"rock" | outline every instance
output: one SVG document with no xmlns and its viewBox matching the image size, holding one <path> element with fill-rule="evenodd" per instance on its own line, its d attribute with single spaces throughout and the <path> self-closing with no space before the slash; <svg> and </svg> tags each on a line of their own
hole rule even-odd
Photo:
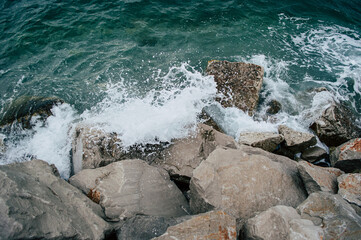
<svg viewBox="0 0 361 240">
<path fill-rule="evenodd" d="M 6 150 L 5 142 L 6 136 L 2 134 L 0 134 L 0 154 L 4 153 Z"/>
<path fill-rule="evenodd" d="M 260 90 L 262 86 L 264 69 L 262 67 L 254 64 L 213 60 L 208 62 L 207 70 L 206 71 L 208 75 L 213 75 L 217 86 L 218 92 L 223 94 L 226 97 L 222 99 L 216 99 L 225 107 L 236 107 L 251 114 L 257 106 Z"/>
<path fill-rule="evenodd" d="M 225 212 L 220 210 L 216 211 L 212 211 L 202 214 L 192 216 L 192 218 L 174 226 L 168 227 L 166 233 L 152 240 L 163 240 L 186 239 L 236 239 L 237 235 L 236 230 L 236 220 Z"/>
<path fill-rule="evenodd" d="M 300 161 L 298 164 L 298 168 L 308 194 L 319 191 L 324 191 L 334 193 L 336 194 L 338 189 L 337 186 L 337 177 L 341 176 L 343 173 L 342 171 L 336 168 L 320 167 L 309 163 L 305 161 Z"/>
<path fill-rule="evenodd" d="M 350 203 L 351 203 L 355 204 L 361 207 L 361 174 L 343 174 L 337 178 L 338 182 L 338 189 L 339 187 L 338 194 L 340 195 L 346 200 Z"/>
<path fill-rule="evenodd" d="M 315 131 L 320 140 L 330 147 L 334 146 L 338 146 L 354 138 L 357 138 L 361 136 L 361 129 L 356 126 L 354 117 L 352 113 L 345 107 L 340 104 L 338 106 L 334 103 L 322 113 L 322 116 L 313 123 L 310 128 Z"/>
<path fill-rule="evenodd" d="M 155 160 L 152 165 L 161 167 L 167 170 L 173 179 L 180 182 L 189 183 L 191 177 L 192 177 L 194 169 L 204 160 L 208 157 L 211 152 L 216 149 L 217 146 L 224 146 L 234 148 L 236 148 L 236 141 L 231 137 L 215 130 L 211 127 L 204 124 L 198 124 L 197 131 L 194 135 L 187 138 L 175 140 L 171 146 L 162 152 L 159 159 Z"/>
<path fill-rule="evenodd" d="M 280 125 L 278 129 L 280 134 L 284 135 L 285 142 L 285 146 L 295 153 L 300 152 L 301 152 L 307 148 L 316 144 L 318 142 L 317 141 L 316 137 L 312 134 L 301 132 L 296 131 L 284 125 Z"/>
<path fill-rule="evenodd" d="M 323 239 L 323 231 L 320 226 L 315 226 L 311 220 L 301 219 L 301 217 L 294 208 L 287 206 L 278 205 L 278 206 L 272 207 L 265 211 L 252 218 L 247 220 L 243 232 L 243 239 L 252 239 L 273 240 L 275 239 L 282 240 L 291 239 L 289 240 L 304 239 Z"/>
<path fill-rule="evenodd" d="M 266 111 L 266 113 L 272 115 L 276 114 L 281 111 L 282 107 L 281 103 L 276 100 L 271 100 L 267 105 L 268 107 Z"/>
<path fill-rule="evenodd" d="M 348 173 L 356 172 L 360 172 L 361 170 L 361 138 L 357 138 L 349 141 L 336 148 L 331 154 L 330 157 L 331 165 L 344 171 Z"/>
<path fill-rule="evenodd" d="M 199 117 L 202 121 L 202 123 L 211 127 L 217 131 L 223 133 L 224 133 L 223 131 L 214 120 L 203 108 L 202 112 Z"/>
<path fill-rule="evenodd" d="M 109 225 L 100 217 L 104 217 L 101 207 L 90 200 L 79 190 L 54 174 L 56 170 L 53 166 L 49 166 L 46 162 L 39 160 L 35 160 L 27 162 L 0 166 L 0 239 L 104 239 L 105 235 L 109 230 Z"/>
<path fill-rule="evenodd" d="M 322 148 L 317 146 L 313 146 L 313 147 L 308 148 L 303 151 L 302 150 L 301 158 L 309 162 L 313 163 L 322 159 L 326 159 L 328 155 L 326 151 Z"/>
<path fill-rule="evenodd" d="M 324 239 L 336 239 L 340 240 L 345 239 L 359 239 L 361 231 L 361 217 L 357 215 L 354 209 L 339 195 L 335 195 L 330 193 L 324 192 L 319 192 L 315 193 L 312 193 L 297 209 L 300 214 L 302 218 L 310 219 L 314 224 L 323 228 L 324 232 Z"/>
<path fill-rule="evenodd" d="M 239 144 L 243 144 L 255 147 L 261 148 L 266 151 L 271 152 L 273 152 L 277 148 L 280 143 L 284 141 L 284 137 L 281 135 L 276 133 L 268 132 L 262 132 L 264 133 L 258 132 L 246 132 L 240 134 L 238 142 Z"/>
<path fill-rule="evenodd" d="M 253 216 L 256 212 L 263 211 L 275 205 L 285 205 L 295 207 L 303 201 L 307 195 L 302 182 L 298 175 L 297 163 L 285 157 L 273 154 L 257 148 L 241 145 L 240 149 L 218 148 L 210 154 L 208 158 L 204 161 L 194 170 L 190 185 L 190 204 L 192 212 L 205 212 L 216 208 L 223 209 L 236 218 L 246 219 Z"/>
<path fill-rule="evenodd" d="M 117 221 L 126 217 L 130 217 L 139 214 L 154 216 L 175 217 L 186 215 L 188 214 L 188 204 L 181 192 L 169 178 L 168 174 L 165 170 L 150 166 L 144 161 L 136 159 L 132 160 L 125 160 L 107 165 L 107 166 L 95 169 L 85 169 L 70 178 L 69 182 L 80 189 L 94 201 L 98 203 L 104 208 L 106 216 L 113 221 Z"/>
</svg>

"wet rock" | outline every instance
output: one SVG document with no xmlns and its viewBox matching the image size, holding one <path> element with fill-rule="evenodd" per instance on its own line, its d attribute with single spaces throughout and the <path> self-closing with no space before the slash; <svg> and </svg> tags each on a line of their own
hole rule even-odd
<svg viewBox="0 0 361 240">
<path fill-rule="evenodd" d="M 166 233 L 161 236 L 153 239 L 156 240 L 163 240 L 186 239 L 231 239 L 235 240 L 237 236 L 236 229 L 236 222 L 235 218 L 229 215 L 223 211 L 219 210 L 217 211 L 212 211 L 202 214 L 192 216 L 192 218 L 174 226 L 168 227 Z"/>
<path fill-rule="evenodd" d="M 334 168 L 320 167 L 309 163 L 305 161 L 298 162 L 298 168 L 308 194 L 310 194 L 314 192 L 323 191 L 334 193 L 337 193 L 338 188 L 337 187 L 337 178 L 344 173 L 340 169 Z"/>
<path fill-rule="evenodd" d="M 357 138 L 349 141 L 336 148 L 331 154 L 330 157 L 331 165 L 344 171 L 348 173 L 356 172 L 360 172 L 361 170 L 361 138 Z"/>
<path fill-rule="evenodd" d="M 210 117 L 208 113 L 204 110 L 202 110 L 202 112 L 199 117 L 202 120 L 203 124 L 207 125 L 211 127 L 217 131 L 223 133 L 224 133 L 223 131 L 214 120 L 212 117 Z"/>
<path fill-rule="evenodd" d="M 6 136 L 2 134 L 0 134 L 0 154 L 4 153 L 6 149 L 5 142 L 5 140 Z"/>
<path fill-rule="evenodd" d="M 251 114 L 257 106 L 259 97 L 259 93 L 262 86 L 264 69 L 262 67 L 254 64 L 213 60 L 209 62 L 206 70 L 208 75 L 213 75 L 217 86 L 218 92 L 222 93 L 225 97 L 221 99 L 216 99 L 225 107 L 236 107 Z"/>
<path fill-rule="evenodd" d="M 321 141 L 330 147 L 334 146 L 338 146 L 354 138 L 357 138 L 361 136 L 361 129 L 355 125 L 355 119 L 350 111 L 345 107 L 343 105 L 334 103 L 328 108 L 324 111 L 321 117 L 312 124 L 310 128 L 314 131 Z"/>
<path fill-rule="evenodd" d="M 322 148 L 317 146 L 313 146 L 313 147 L 308 148 L 303 151 L 302 150 L 301 159 L 302 159 L 312 163 L 316 162 L 322 159 L 326 159 L 328 156 L 327 152 Z"/>
<path fill-rule="evenodd" d="M 211 152 L 215 150 L 217 146 L 222 146 L 236 148 L 236 141 L 231 137 L 215 130 L 211 127 L 204 124 L 199 124 L 197 128 L 197 132 L 193 135 L 187 138 L 175 140 L 173 144 L 162 152 L 160 158 L 154 161 L 152 165 L 161 167 L 167 170 L 173 179 L 180 182 L 189 183 L 191 177 L 192 177 L 194 169 L 204 160 L 208 157 Z"/>
<path fill-rule="evenodd" d="M 341 196 L 337 194 L 335 195 L 330 193 L 324 192 L 319 192 L 315 193 L 312 193 L 297 209 L 303 219 L 304 218 L 311 220 L 314 224 L 323 228 L 324 232 L 324 239 L 359 239 L 361 231 L 361 217 L 357 215 L 355 211 Z"/>
<path fill-rule="evenodd" d="M 339 187 L 338 194 L 340 195 L 346 200 L 350 203 L 357 204 L 360 208 L 361 206 L 361 174 L 346 174 L 342 175 L 337 178 L 338 182 L 338 189 Z"/>
<path fill-rule="evenodd" d="M 269 152 L 273 152 L 277 148 L 280 143 L 284 141 L 284 137 L 281 135 L 276 133 L 266 132 L 261 133 L 255 132 L 246 132 L 240 134 L 238 143 L 260 148 L 264 150 Z"/>
<path fill-rule="evenodd" d="M 266 111 L 266 113 L 272 115 L 276 114 L 281 111 L 282 107 L 281 103 L 276 100 L 271 100 L 267 105 L 268 107 Z"/>
<path fill-rule="evenodd" d="M 316 144 L 317 142 L 316 137 L 312 134 L 301 132 L 296 131 L 284 125 L 280 125 L 278 129 L 280 134 L 284 135 L 285 143 L 285 147 L 289 148 L 292 151 L 296 153 L 301 152 L 307 148 Z"/>
<path fill-rule="evenodd" d="M 304 239 L 323 239 L 323 231 L 321 227 L 314 225 L 312 221 L 304 219 L 301 219 L 301 217 L 294 208 L 287 206 L 278 205 L 278 206 L 272 207 L 265 211 L 252 218 L 247 220 L 243 232 L 244 235 L 242 239 L 252 239 L 273 240 L 275 239 L 282 240 L 291 239 L 289 240 Z"/>
<path fill-rule="evenodd" d="M 165 170 L 150 166 L 144 161 L 136 159 L 131 160 L 125 160 L 107 165 L 107 166 L 95 169 L 85 169 L 70 178 L 69 182 L 83 191 L 90 198 L 95 202 L 100 204 L 104 209 L 106 215 L 110 220 L 114 221 L 139 214 L 155 216 L 174 217 L 182 216 L 188 214 L 188 204 L 181 192 L 169 178 L 168 174 Z"/>
<path fill-rule="evenodd" d="M 236 218 L 246 219 L 253 216 L 256 212 L 263 211 L 275 205 L 284 205 L 296 207 L 306 198 L 307 194 L 303 187 L 303 183 L 298 174 L 297 163 L 287 158 L 267 152 L 262 149 L 241 145 L 240 149 L 218 148 L 210 154 L 208 158 L 204 161 L 194 170 L 190 185 L 190 204 L 192 212 L 203 212 L 218 208 L 223 209 Z"/>
<path fill-rule="evenodd" d="M 94 203 L 89 199 L 79 190 L 54 174 L 55 168 L 40 160 L 34 160 L 27 162 L 0 166 L 0 239 L 103 239 L 108 231 L 110 226 L 102 219 L 104 215 L 100 206 Z"/>
</svg>

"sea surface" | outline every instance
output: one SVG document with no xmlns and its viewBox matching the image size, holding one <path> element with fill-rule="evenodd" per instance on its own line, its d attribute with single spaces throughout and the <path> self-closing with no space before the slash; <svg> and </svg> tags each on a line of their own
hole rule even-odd
<svg viewBox="0 0 361 240">
<path fill-rule="evenodd" d="M 187 136 L 199 121 L 198 115 L 204 107 L 213 108 L 213 117 L 226 132 L 236 138 L 243 131 L 277 131 L 277 125 L 284 124 L 301 131 L 307 131 L 310 124 L 333 101 L 342 101 L 353 111 L 360 125 L 361 105 L 361 0 L 310 0 L 306 1 L 276 0 L 207 1 L 203 0 L 162 1 L 158 0 L 89 1 L 51 0 L 0 0 L 0 118 L 4 115 L 12 102 L 22 96 L 58 97 L 66 102 L 53 108 L 53 116 L 49 117 L 45 125 L 37 121 L 32 131 L 16 128 L 2 136 L 5 140 L 6 150 L 0 156 L 0 165 L 37 158 L 56 165 L 64 178 L 69 177 L 71 141 L 75 126 L 79 124 L 89 124 L 105 131 L 119 133 L 124 147 L 139 143 L 152 143 Z M 253 119 L 246 113 L 234 108 L 225 109 L 215 102 L 216 86 L 212 77 L 206 76 L 205 71 L 208 61 L 214 59 L 255 63 L 264 67 L 265 73 L 259 107 Z M 282 103 L 282 111 L 271 118 L 265 114 L 267 103 L 274 99 Z M 311 90 L 322 86 L 330 90 L 317 93 Z"/>
</svg>

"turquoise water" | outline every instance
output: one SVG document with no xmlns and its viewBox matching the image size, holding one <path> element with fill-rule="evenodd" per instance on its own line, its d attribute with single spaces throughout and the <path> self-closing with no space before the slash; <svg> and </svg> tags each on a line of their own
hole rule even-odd
<svg viewBox="0 0 361 240">
<path fill-rule="evenodd" d="M 204 73 L 208 61 L 212 59 L 250 62 L 262 65 L 265 69 L 265 76 L 260 107 L 254 119 L 235 109 L 220 109 L 220 114 L 215 117 L 227 132 L 236 137 L 239 132 L 251 130 L 266 130 L 275 131 L 277 124 L 284 123 L 307 132 L 308 123 L 333 99 L 345 101 L 359 118 L 361 111 L 361 1 L 246 1 L 54 1 L 8 1 L 0 0 L 0 116 L 4 114 L 8 105 L 21 95 L 54 96 L 62 98 L 67 104 L 54 110 L 57 114 L 44 126 L 39 126 L 32 131 L 22 130 L 23 140 L 12 140 L 17 132 L 8 137 L 8 150 L 0 162 L 4 163 L 21 160 L 30 155 L 55 163 L 66 177 L 69 155 L 71 130 L 77 122 L 95 124 L 107 131 L 115 131 L 122 135 L 124 144 L 129 145 L 139 142 L 150 142 L 156 139 L 167 140 L 187 134 L 189 127 L 197 122 L 197 115 L 204 106 L 210 105 L 215 94 L 215 84 Z M 271 120 L 263 121 L 266 103 L 275 98 L 283 105 L 283 111 Z M 309 88 L 327 87 L 332 93 L 310 93 Z M 39 143 L 46 142 L 39 151 Z"/>
</svg>

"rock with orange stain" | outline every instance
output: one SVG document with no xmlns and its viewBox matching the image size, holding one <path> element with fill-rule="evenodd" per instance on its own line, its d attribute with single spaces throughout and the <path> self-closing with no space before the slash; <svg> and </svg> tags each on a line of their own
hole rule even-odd
<svg viewBox="0 0 361 240">
<path fill-rule="evenodd" d="M 359 172 L 361 171 L 361 138 L 355 138 L 343 144 L 335 149 L 330 156 L 331 164 L 333 166 L 339 168 L 344 171 L 348 173 Z"/>
<path fill-rule="evenodd" d="M 314 165 L 305 161 L 300 161 L 298 164 L 298 168 L 308 194 L 319 191 L 325 191 L 335 193 L 337 193 L 337 178 L 344 173 L 340 169 L 334 168 L 322 167 Z"/>
<path fill-rule="evenodd" d="M 361 174 L 345 174 L 338 177 L 338 188 L 339 186 L 338 194 L 339 194 L 346 200 L 351 203 L 353 203 L 361 207 Z"/>
<path fill-rule="evenodd" d="M 192 216 L 192 218 L 181 223 L 173 226 L 169 227 L 165 233 L 159 237 L 152 239 L 155 240 L 175 240 L 173 239 L 192 240 L 196 239 L 199 240 L 232 240 L 237 238 L 236 225 L 236 219 L 225 212 L 220 210 L 216 210 L 201 214 Z"/>
</svg>

